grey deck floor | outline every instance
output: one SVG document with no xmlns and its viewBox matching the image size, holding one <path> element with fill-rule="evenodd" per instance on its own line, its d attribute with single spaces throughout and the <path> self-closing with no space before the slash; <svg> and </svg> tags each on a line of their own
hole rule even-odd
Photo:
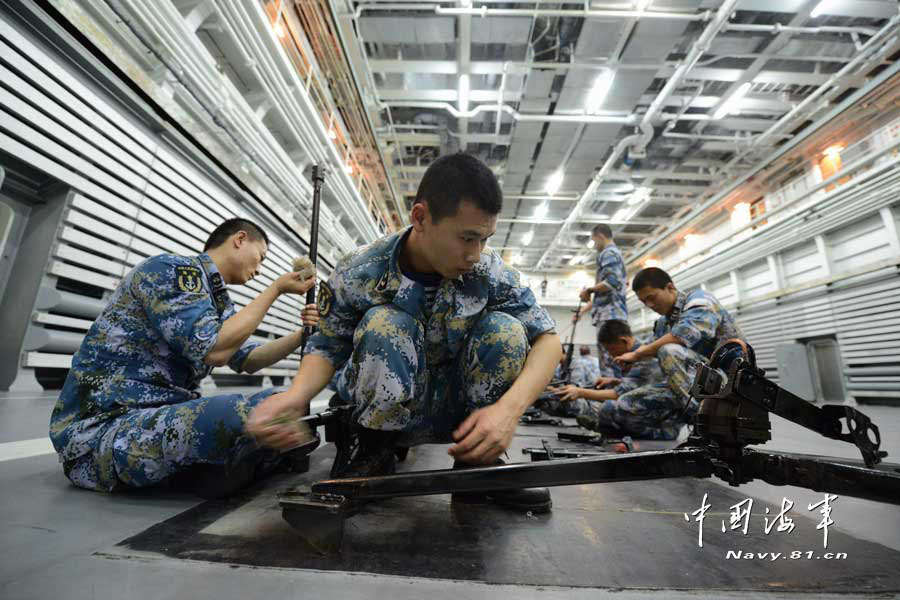
<svg viewBox="0 0 900 600">
<path fill-rule="evenodd" d="M 169 493 L 110 495 L 81 491 L 68 484 L 44 437 L 55 394 L 26 397 L 0 397 L 0 579 L 0 599 L 37 598 L 214 598 L 221 599 L 255 597 L 353 598 L 387 597 L 394 598 L 603 598 L 690 598 L 775 597 L 787 592 L 737 592 L 708 589 L 703 580 L 675 589 L 659 588 L 652 577 L 634 577 L 625 584 L 596 589 L 550 585 L 485 584 L 481 582 L 309 569 L 257 567 L 168 557 L 163 553 L 115 552 L 116 544 L 201 503 L 191 496 Z M 835 502 L 833 514 L 835 534 L 882 545 L 885 558 L 900 550 L 900 507 L 841 497 Z M 773 440 L 767 448 L 856 458 L 854 447 L 824 439 L 773 416 Z M 736 489 L 737 494 L 778 507 L 783 496 L 795 501 L 797 508 L 821 500 L 822 494 L 788 487 L 778 488 L 755 482 Z M 889 461 L 900 462 L 900 408 L 867 406 L 861 408 L 879 425 Z M 598 569 L 624 559 L 598 541 L 596 554 L 583 559 L 595 563 Z M 729 566 L 721 556 L 701 555 L 702 559 L 719 563 L 712 566 L 725 569 Z M 654 544 L 636 532 L 632 544 Z M 689 512 L 699 507 L 700 495 L 692 505 L 677 508 Z M 898 590 L 887 588 L 876 596 L 893 597 Z M 851 592 L 831 595 L 816 593 L 816 597 L 847 597 Z M 640 490 L 640 483 L 629 483 L 631 490 Z M 556 511 L 564 510 L 565 502 L 557 502 Z M 715 506 L 720 516 L 727 508 Z"/>
</svg>

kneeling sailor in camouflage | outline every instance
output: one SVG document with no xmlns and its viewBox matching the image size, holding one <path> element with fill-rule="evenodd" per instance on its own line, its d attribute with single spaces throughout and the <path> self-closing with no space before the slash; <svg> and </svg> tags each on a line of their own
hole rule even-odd
<svg viewBox="0 0 900 600">
<path fill-rule="evenodd" d="M 240 394 L 200 397 L 199 384 L 215 366 L 228 365 L 235 371 L 252 372 L 280 361 L 299 346 L 302 330 L 263 345 L 248 340 L 281 293 L 304 294 L 316 281 L 311 263 L 304 270 L 283 275 L 244 308 L 236 312 L 225 285 L 246 283 L 256 275 L 269 247 L 265 231 L 246 219 L 230 219 L 215 229 L 207 240 L 203 253 L 197 256 L 160 255 L 146 259 L 127 274 L 89 330 L 76 354 L 51 418 L 50 436 L 68 478 L 78 487 L 108 491 L 129 487 L 149 486 L 184 475 L 185 483 L 204 480 L 205 467 L 212 467 L 208 478 L 218 491 L 193 489 L 202 495 L 223 495 L 252 480 L 254 470 L 272 451 L 259 448 L 252 438 L 244 434 L 244 423 L 253 407 L 274 390 L 268 389 L 251 396 Z M 316 323 L 315 307 L 307 306 L 303 322 Z"/>
<path fill-rule="evenodd" d="M 393 473 L 395 446 L 454 442 L 448 451 L 459 466 L 494 464 L 511 443 L 519 418 L 550 380 L 562 352 L 553 321 L 528 288 L 521 285 L 518 274 L 484 246 L 494 232 L 503 197 L 494 174 L 478 160 L 462 153 L 439 158 L 429 166 L 420 184 L 410 216 L 411 227 L 370 244 L 343 258 L 319 292 L 320 329 L 310 340 L 298 375 L 289 391 L 269 398 L 255 409 L 247 426 L 260 442 L 279 447 L 277 417 L 284 410 L 308 411 L 309 402 L 335 374 L 339 399 L 354 406 L 353 421 L 359 426 L 360 451 L 346 464 L 336 459 L 333 476 L 363 476 Z M 534 510 L 550 508 L 549 492 L 545 488 L 487 499 Z"/>
<path fill-rule="evenodd" d="M 666 381 L 665 385 L 652 385 L 630 392 L 628 410 L 612 414 L 608 420 L 601 419 L 600 424 L 624 428 L 635 422 L 643 424 L 646 438 L 669 440 L 677 438 L 681 427 L 692 420 L 699 407 L 698 402 L 690 397 L 690 390 L 699 364 L 708 362 L 714 350 L 729 339 L 743 339 L 743 335 L 731 315 L 714 296 L 698 288 L 687 293 L 677 290 L 668 273 L 652 266 L 643 270 L 635 276 L 632 286 L 639 299 L 648 307 L 661 315 L 654 326 L 653 341 L 617 357 L 615 361 L 624 367 L 656 357 Z"/>
<path fill-rule="evenodd" d="M 640 394 L 646 386 L 666 386 L 665 379 L 656 360 L 644 360 L 636 363 L 619 377 L 598 377 L 588 385 L 574 384 L 552 389 L 559 407 L 558 415 L 580 418 L 579 422 L 594 429 L 598 423 L 608 429 L 619 429 L 623 433 L 637 438 L 648 437 L 644 422 L 638 417 L 632 417 L 629 411 L 634 393 Z M 639 348 L 643 342 L 633 335 L 627 321 L 609 320 L 603 323 L 598 334 L 598 339 L 610 356 L 614 358 Z"/>
</svg>

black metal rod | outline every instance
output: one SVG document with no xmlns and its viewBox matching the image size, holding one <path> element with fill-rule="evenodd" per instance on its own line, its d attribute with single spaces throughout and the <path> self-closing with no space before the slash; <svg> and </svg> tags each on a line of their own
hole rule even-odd
<svg viewBox="0 0 900 600">
<path fill-rule="evenodd" d="M 320 212 L 321 196 L 322 186 L 324 182 L 324 174 L 322 170 L 317 164 L 312 167 L 312 182 L 313 188 L 311 225 L 310 234 L 309 257 L 314 267 L 317 267 Z M 303 357 L 307 341 L 314 331 L 314 327 L 310 326 L 304 326 L 301 344 L 301 358 Z M 306 299 L 306 304 L 316 304 L 316 298 L 315 285 L 307 292 Z"/>
<path fill-rule="evenodd" d="M 363 477 L 320 481 L 312 486 L 312 493 L 339 495 L 351 500 L 453 493 L 458 492 L 481 492 L 534 487 L 574 485 L 620 481 L 629 481 L 690 476 L 707 478 L 713 473 L 708 451 L 700 447 L 671 450 L 532 463 L 520 463 L 496 466 L 425 471 L 378 477 Z"/>
<path fill-rule="evenodd" d="M 870 468 L 860 461 L 811 455 L 759 451 L 745 448 L 742 461 L 745 474 L 773 485 L 791 485 L 817 491 L 900 505 L 900 464 L 883 463 Z"/>
</svg>

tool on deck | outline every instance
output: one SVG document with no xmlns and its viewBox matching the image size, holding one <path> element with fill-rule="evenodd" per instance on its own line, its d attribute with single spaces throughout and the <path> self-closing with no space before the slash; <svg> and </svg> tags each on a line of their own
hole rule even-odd
<svg viewBox="0 0 900 600">
<path fill-rule="evenodd" d="M 714 353 L 709 366 L 700 365 L 690 394 L 700 402 L 693 435 L 677 449 L 559 459 L 556 449 L 543 448 L 554 460 L 462 469 L 435 470 L 374 477 L 335 479 L 316 482 L 306 491 L 291 490 L 278 496 L 284 517 L 318 552 L 339 552 L 345 522 L 365 501 L 383 498 L 464 492 L 480 492 L 537 487 L 681 477 L 717 477 L 734 486 L 759 478 L 773 485 L 789 485 L 900 505 L 900 464 L 880 463 L 886 453 L 880 450 L 880 434 L 877 426 L 864 414 L 851 407 L 839 405 L 819 407 L 796 396 L 765 378 L 764 371 L 756 366 L 752 349 L 741 342 L 728 342 Z M 760 451 L 746 446 L 761 444 L 771 439 L 770 412 L 828 437 L 855 444 L 862 454 L 863 461 L 810 455 Z"/>
</svg>

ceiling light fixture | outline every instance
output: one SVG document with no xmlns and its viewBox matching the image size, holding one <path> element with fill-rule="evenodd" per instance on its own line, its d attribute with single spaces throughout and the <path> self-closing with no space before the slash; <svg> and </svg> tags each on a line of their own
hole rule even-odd
<svg viewBox="0 0 900 600">
<path fill-rule="evenodd" d="M 563 181 L 564 175 L 563 171 L 561 169 L 557 169 L 548 179 L 545 187 L 545 191 L 551 196 L 555 194 L 560 188 Z"/>
<path fill-rule="evenodd" d="M 468 74 L 467 74 L 463 74 L 459 76 L 458 107 L 460 112 L 467 112 L 469 108 L 470 77 Z"/>
<path fill-rule="evenodd" d="M 645 268 L 651 268 L 655 267 L 656 268 L 660 267 L 661 262 L 657 259 L 652 258 L 648 258 L 648 259 L 644 261 L 643 266 Z"/>
<path fill-rule="evenodd" d="M 833 8 L 836 3 L 834 0 L 821 0 L 811 12 L 810 14 L 810 18 L 816 18 L 824 14 L 829 10 Z"/>
<path fill-rule="evenodd" d="M 628 205 L 633 206 L 637 205 L 649 199 L 650 194 L 652 189 L 644 186 L 640 186 L 631 194 L 627 201 Z"/>
<path fill-rule="evenodd" d="M 611 89 L 615 73 L 612 69 L 602 69 L 588 95 L 585 106 L 586 113 L 595 113 L 600 109 L 608 94 Z"/>
<path fill-rule="evenodd" d="M 526 246 L 530 245 L 533 239 L 534 235 L 534 230 L 530 230 L 524 234 L 523 235 L 521 239 L 522 239 L 522 243 L 525 247 Z"/>
<path fill-rule="evenodd" d="M 613 216 L 612 220 L 617 222 L 626 221 L 630 218 L 632 209 L 626 207 L 618 210 Z"/>
<path fill-rule="evenodd" d="M 548 205 L 545 201 L 544 203 L 542 203 L 535 209 L 534 216 L 535 219 L 543 219 L 547 216 L 548 210 Z"/>
<path fill-rule="evenodd" d="M 745 82 L 739 86 L 735 92 L 724 102 L 721 105 L 715 113 L 713 117 L 716 120 L 721 119 L 730 114 L 738 113 L 740 109 L 740 103 L 752 87 L 752 82 Z"/>
<path fill-rule="evenodd" d="M 589 248 L 593 248 L 595 244 L 593 239 L 589 239 L 586 245 L 588 249 Z"/>
</svg>

